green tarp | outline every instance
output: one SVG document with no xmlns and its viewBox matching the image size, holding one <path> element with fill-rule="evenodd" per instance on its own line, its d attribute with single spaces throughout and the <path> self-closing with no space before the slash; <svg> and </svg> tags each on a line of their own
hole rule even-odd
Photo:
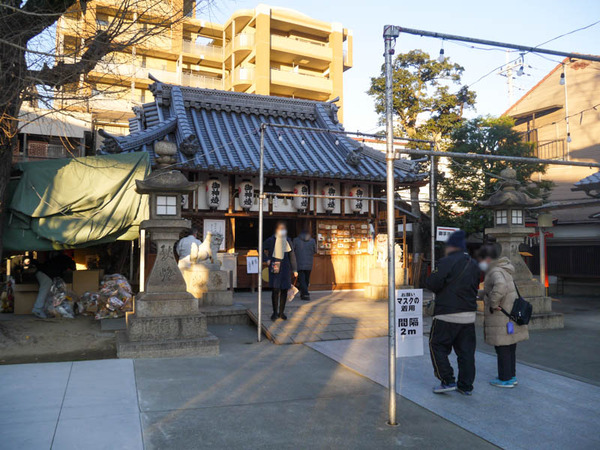
<svg viewBox="0 0 600 450">
<path fill-rule="evenodd" d="M 144 179 L 151 169 L 146 151 L 115 155 L 61 159 L 19 163 L 14 167 L 23 172 L 19 180 L 11 183 L 4 232 L 2 237 L 5 250 L 45 250 L 88 247 L 117 240 L 131 240 L 139 237 L 139 223 L 147 217 L 147 197 L 135 193 L 135 179 Z"/>
</svg>

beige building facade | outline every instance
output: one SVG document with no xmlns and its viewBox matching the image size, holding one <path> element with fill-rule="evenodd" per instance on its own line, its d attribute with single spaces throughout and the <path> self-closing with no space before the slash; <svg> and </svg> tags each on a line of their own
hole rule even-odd
<svg viewBox="0 0 600 450">
<path fill-rule="evenodd" d="M 565 59 L 519 100 L 504 113 L 516 119 L 516 127 L 528 141 L 535 144 L 536 156 L 543 158 L 600 163 L 600 97 L 597 90 L 600 85 L 600 63 Z M 547 240 L 549 275 L 599 279 L 600 275 L 600 220 L 591 216 L 598 214 L 598 205 L 568 209 L 555 209 L 550 211 L 556 225 L 549 230 L 553 235 Z M 548 201 L 560 201 L 589 199 L 583 191 L 572 191 L 574 183 L 597 172 L 596 168 L 562 166 L 549 166 L 547 172 L 539 177 L 553 181 L 555 186 Z"/>
<path fill-rule="evenodd" d="M 339 117 L 343 118 L 343 73 L 352 66 L 352 32 L 340 24 L 319 21 L 296 11 L 260 4 L 254 9 L 236 11 L 224 24 L 214 23 L 200 18 L 202 11 L 197 11 L 195 2 L 175 0 L 166 9 L 180 12 L 181 16 L 174 25 L 119 54 L 110 55 L 89 74 L 85 84 L 89 92 L 89 101 L 71 101 L 71 108 L 88 111 L 93 115 L 95 125 L 115 134 L 127 133 L 128 119 L 133 116 L 132 107 L 138 106 L 153 98 L 148 88 L 152 81 L 150 75 L 163 82 L 198 88 L 205 88 L 322 101 L 332 100 L 338 97 Z M 109 26 L 115 15 L 115 0 L 97 0 L 87 5 L 85 12 L 75 11 L 62 17 L 57 25 L 57 47 L 58 59 L 77 58 L 78 42 L 91 30 Z M 163 8 L 156 6 L 161 14 L 165 14 Z"/>
</svg>

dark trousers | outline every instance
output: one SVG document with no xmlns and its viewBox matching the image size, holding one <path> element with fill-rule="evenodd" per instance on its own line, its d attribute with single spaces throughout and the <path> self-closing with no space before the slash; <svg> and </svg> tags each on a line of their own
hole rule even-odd
<svg viewBox="0 0 600 450">
<path fill-rule="evenodd" d="M 284 312 L 287 299 L 287 289 L 272 289 L 272 299 L 273 313 L 281 316 Z"/>
<path fill-rule="evenodd" d="M 503 346 L 494 346 L 497 354 L 498 378 L 502 381 L 507 381 L 516 376 L 516 342 L 515 344 Z"/>
<path fill-rule="evenodd" d="M 431 330 L 429 344 L 431 357 L 435 376 L 444 384 L 450 384 L 455 382 L 454 372 L 448 357 L 453 348 L 457 356 L 458 366 L 458 388 L 465 391 L 472 391 L 475 377 L 475 352 L 476 344 L 475 323 L 463 324 L 446 322 L 434 318 Z"/>
<path fill-rule="evenodd" d="M 310 280 L 311 270 L 298 270 L 298 277 L 299 289 L 301 298 L 309 297 L 309 286 Z"/>
</svg>

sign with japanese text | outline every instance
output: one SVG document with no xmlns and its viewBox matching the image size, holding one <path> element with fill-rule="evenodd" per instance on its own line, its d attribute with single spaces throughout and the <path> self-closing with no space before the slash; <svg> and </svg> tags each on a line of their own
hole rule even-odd
<svg viewBox="0 0 600 450">
<path fill-rule="evenodd" d="M 395 316 L 396 322 L 396 357 L 419 356 L 423 355 L 423 314 L 422 310 L 423 304 L 423 289 L 400 289 L 396 291 L 396 312 Z"/>
<path fill-rule="evenodd" d="M 247 256 L 247 273 L 250 274 L 258 274 L 259 262 L 259 257 L 257 256 Z"/>
<path fill-rule="evenodd" d="M 437 227 L 436 228 L 436 239 L 437 241 L 446 242 L 450 235 L 455 232 L 459 230 L 459 228 L 451 227 L 443 227 L 439 226 Z"/>
</svg>

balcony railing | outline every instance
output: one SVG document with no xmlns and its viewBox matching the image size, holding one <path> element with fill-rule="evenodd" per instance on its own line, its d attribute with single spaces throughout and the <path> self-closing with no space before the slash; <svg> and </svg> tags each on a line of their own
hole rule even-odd
<svg viewBox="0 0 600 450">
<path fill-rule="evenodd" d="M 271 44 L 273 48 L 281 51 L 305 55 L 325 60 L 331 60 L 333 54 L 332 49 L 325 44 L 296 37 L 288 37 L 275 35 L 271 35 Z"/>
<path fill-rule="evenodd" d="M 184 40 L 183 43 L 183 53 L 190 53 L 203 58 L 212 59 L 222 59 L 222 54 L 223 48 L 218 46 L 198 44 L 192 41 Z"/>
<path fill-rule="evenodd" d="M 276 68 L 271 68 L 271 83 L 288 86 L 292 85 L 301 89 L 304 89 L 323 92 L 331 92 L 332 88 L 332 81 L 329 79 L 324 77 L 305 74 L 292 71 L 283 70 Z"/>
<path fill-rule="evenodd" d="M 186 86 L 198 88 L 217 89 L 223 89 L 223 80 L 218 78 L 188 74 L 182 74 L 182 85 Z"/>
<path fill-rule="evenodd" d="M 225 52 L 229 54 L 234 51 L 253 48 L 255 40 L 254 34 L 250 33 L 240 33 L 231 41 L 227 44 Z"/>
<path fill-rule="evenodd" d="M 557 140 L 538 141 L 534 143 L 535 147 L 535 156 L 541 159 L 554 159 L 565 160 L 567 156 L 566 145 L 565 139 L 555 139 Z"/>
</svg>

